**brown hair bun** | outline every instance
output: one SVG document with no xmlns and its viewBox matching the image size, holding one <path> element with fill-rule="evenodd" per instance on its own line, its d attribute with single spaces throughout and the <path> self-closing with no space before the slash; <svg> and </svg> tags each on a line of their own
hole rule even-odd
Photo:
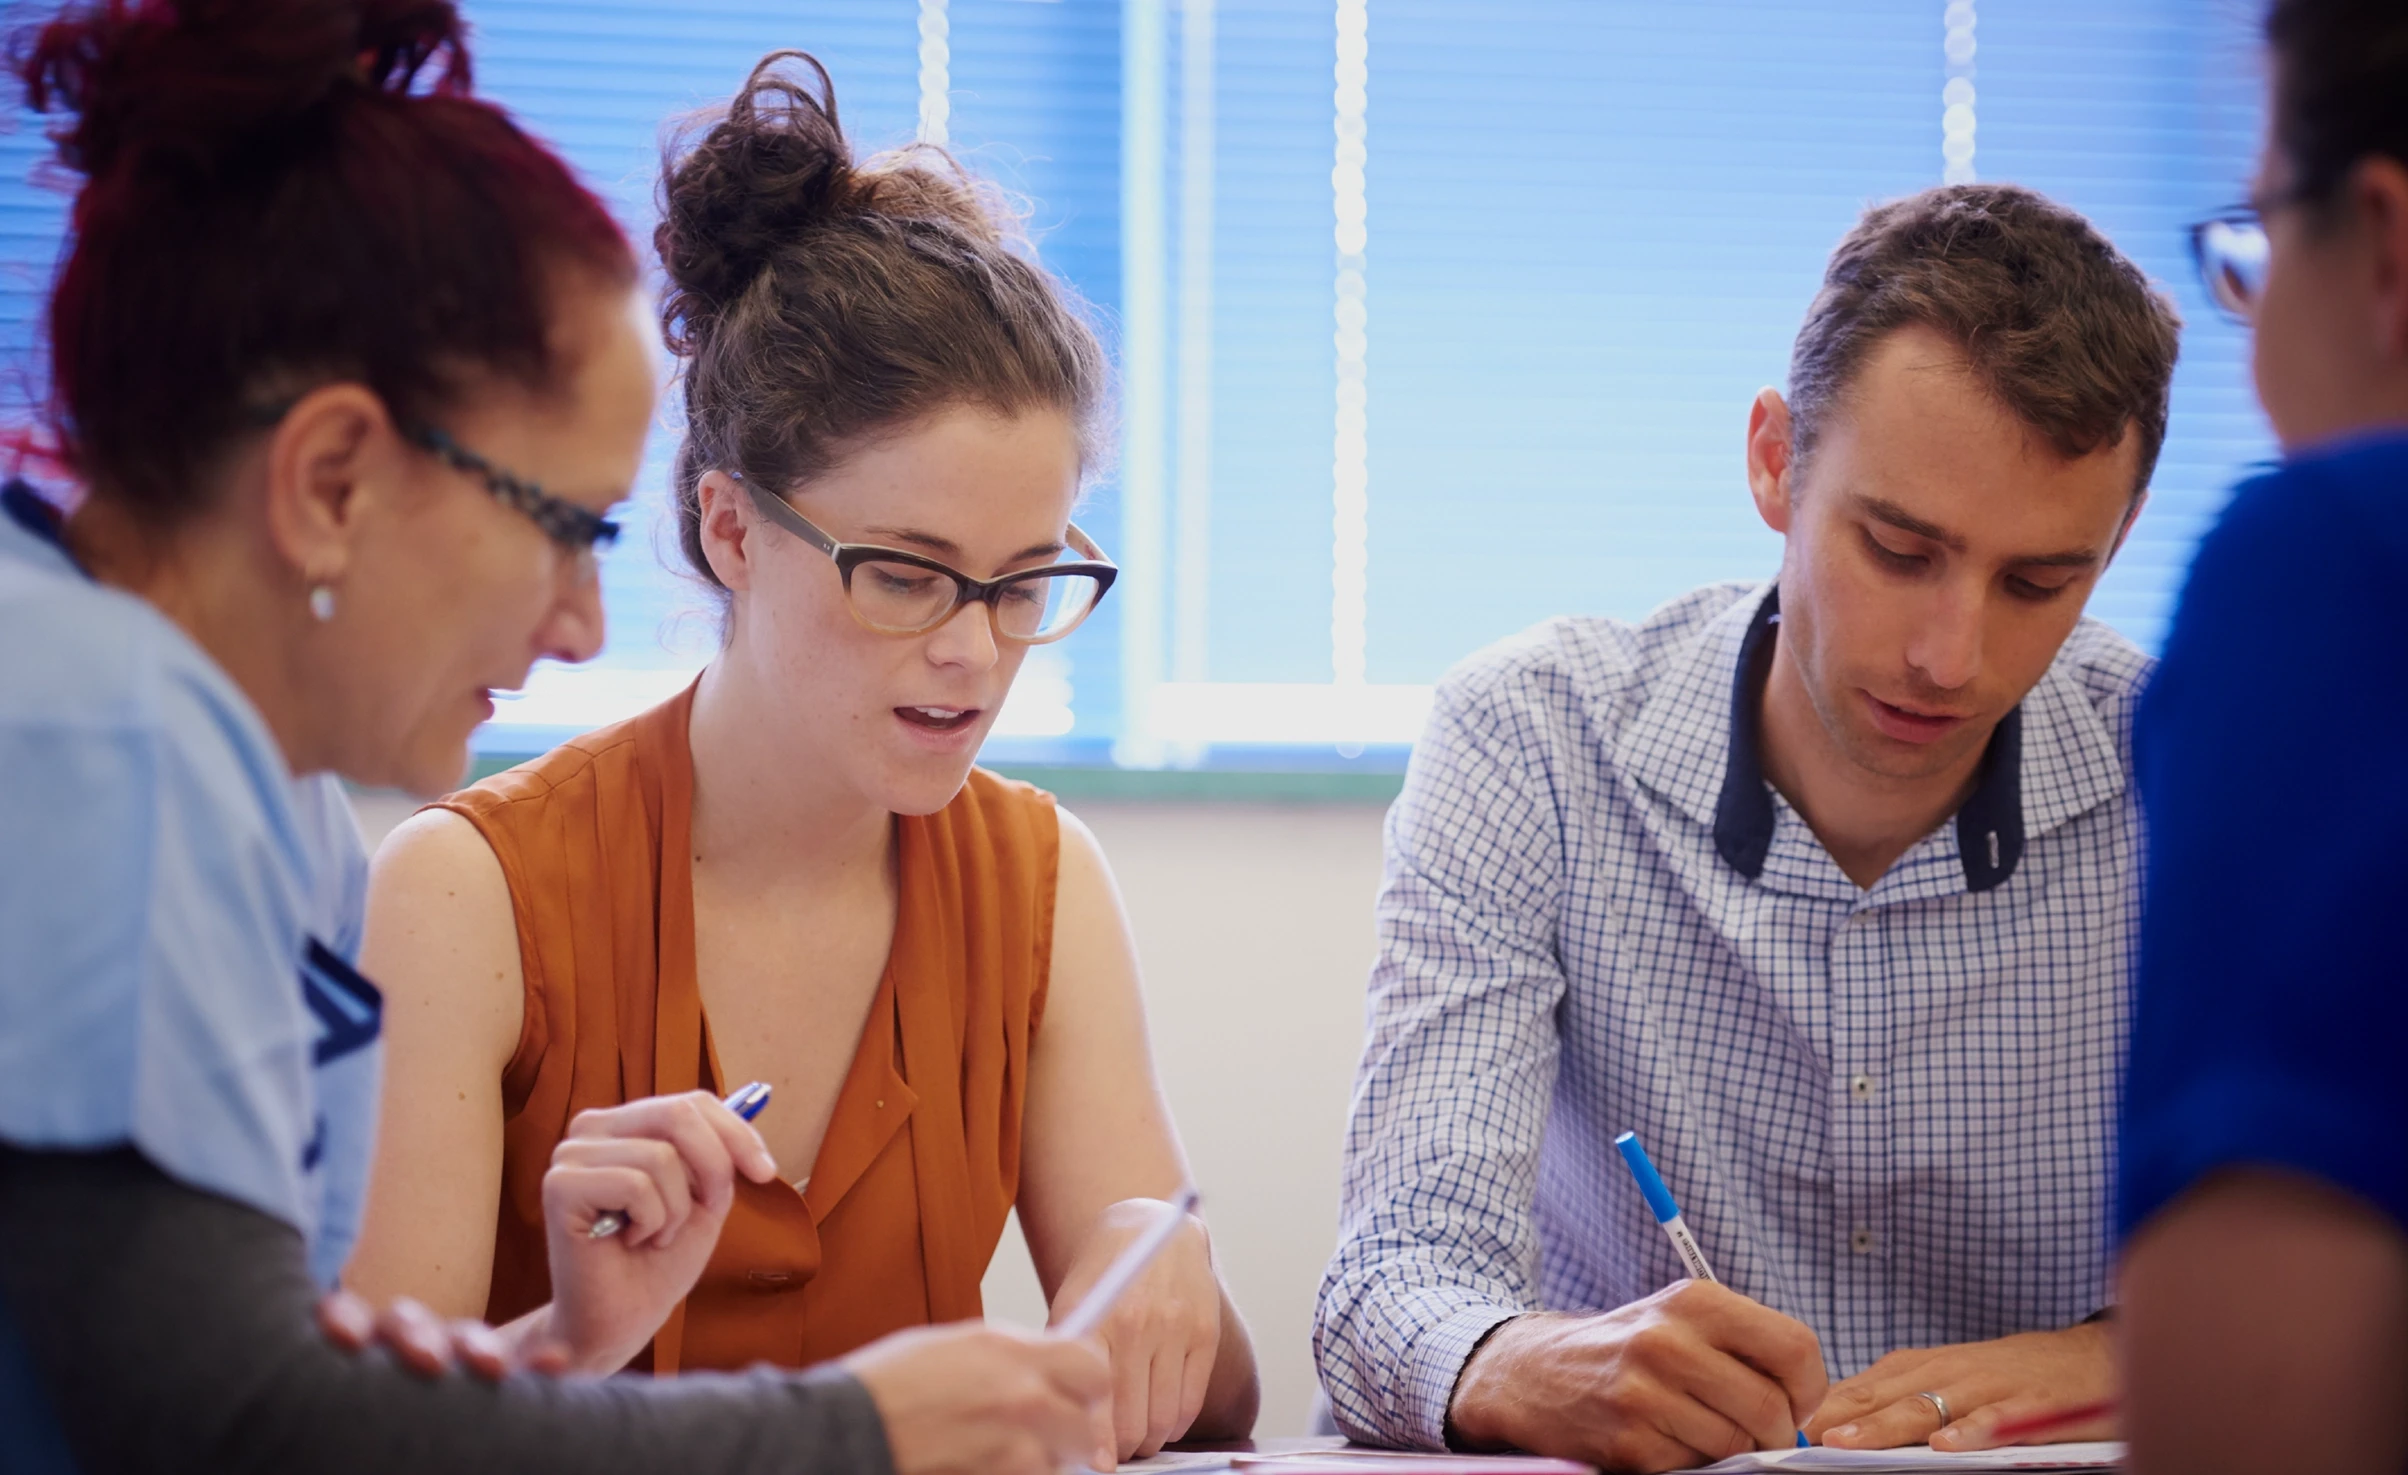
<svg viewBox="0 0 2408 1475">
<path fill-rule="evenodd" d="M 665 159 L 656 245 L 670 285 L 661 310 L 666 341 L 682 357 L 687 436 L 674 472 L 682 546 L 694 571 L 715 582 L 700 544 L 698 482 L 709 469 L 739 471 L 766 487 L 791 492 L 867 441 L 956 404 L 1011 415 L 1046 409 L 1064 413 L 1079 434 L 1087 465 L 1098 460 L 1109 387 L 1106 358 L 1070 293 L 1038 267 L 1001 195 L 935 147 L 915 146 L 858 165 L 840 125 L 829 73 L 808 53 L 780 50 L 764 57 L 726 109 L 672 140 Z"/>
<path fill-rule="evenodd" d="M 671 288 L 662 315 L 670 346 L 683 354 L 697 326 L 717 319 L 784 249 L 800 247 L 811 233 L 865 217 L 937 222 L 990 245 L 1019 240 L 1018 225 L 992 189 L 983 187 L 940 148 L 917 144 L 858 165 L 840 123 L 831 75 L 816 57 L 799 50 L 777 50 L 762 58 L 732 102 L 671 138 L 665 163 L 655 245 Z"/>
</svg>

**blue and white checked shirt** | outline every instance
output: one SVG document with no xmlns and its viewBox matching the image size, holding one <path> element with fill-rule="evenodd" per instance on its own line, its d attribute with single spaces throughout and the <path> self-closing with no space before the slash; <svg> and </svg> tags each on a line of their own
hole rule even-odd
<svg viewBox="0 0 2408 1475">
<path fill-rule="evenodd" d="M 1608 1309 L 1649 1295 L 1684 1273 L 1609 1141 L 1626 1128 L 1639 1132 L 1721 1279 L 1816 1330 L 1835 1378 L 1893 1351 L 2077 1323 L 2108 1302 L 2109 1153 L 2127 1030 L 2140 832 L 2129 772 L 2132 714 L 2150 662 L 2107 627 L 2085 620 L 1993 742 L 1974 798 L 1862 892 L 1760 773 L 1753 722 L 1771 630 L 1768 589 L 1724 584 L 1683 596 L 1635 627 L 1598 619 L 1559 619 L 1474 656 L 1445 681 L 1389 826 L 1367 1037 L 1345 1145 L 1339 1246 L 1321 1289 L 1314 1336 L 1319 1371 L 1346 1432 L 1381 1443 L 1438 1447 L 1459 1369 L 1491 1327 L 1527 1309 Z"/>
</svg>

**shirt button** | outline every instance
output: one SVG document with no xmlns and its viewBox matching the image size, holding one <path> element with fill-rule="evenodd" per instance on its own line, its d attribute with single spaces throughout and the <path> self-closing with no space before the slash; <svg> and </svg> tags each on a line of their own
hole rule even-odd
<svg viewBox="0 0 2408 1475">
<path fill-rule="evenodd" d="M 1869 1229 L 1859 1227 L 1850 1236 L 1850 1246 L 1853 1252 L 1860 1255 L 1869 1254 L 1874 1248 L 1875 1241 L 1873 1233 Z"/>
<path fill-rule="evenodd" d="M 1852 1096 L 1858 1102 L 1868 1102 L 1874 1095 L 1875 1088 L 1873 1080 L 1869 1075 L 1860 1073 L 1850 1078 L 1849 1089 Z"/>
</svg>

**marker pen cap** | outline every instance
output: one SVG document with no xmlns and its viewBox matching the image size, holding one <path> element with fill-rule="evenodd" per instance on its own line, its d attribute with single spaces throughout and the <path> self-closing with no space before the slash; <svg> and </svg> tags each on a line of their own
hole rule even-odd
<svg viewBox="0 0 2408 1475">
<path fill-rule="evenodd" d="M 1614 1139 L 1614 1145 L 1623 1156 L 1650 1209 L 1660 1224 L 1674 1220 L 1680 1212 L 1634 1132 L 1626 1131 Z"/>
</svg>

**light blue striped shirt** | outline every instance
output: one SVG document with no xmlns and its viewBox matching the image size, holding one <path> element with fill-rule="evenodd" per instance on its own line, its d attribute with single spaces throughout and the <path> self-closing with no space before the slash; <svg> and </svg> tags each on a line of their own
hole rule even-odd
<svg viewBox="0 0 2408 1475">
<path fill-rule="evenodd" d="M 1678 599 L 1639 624 L 1560 619 L 1476 655 L 1446 679 L 1389 824 L 1367 1036 L 1345 1140 L 1340 1238 L 1316 1308 L 1315 1357 L 1342 1428 L 1373 1442 L 1438 1447 L 1460 1367 L 1489 1329 L 1527 1309 L 1609 1309 L 1652 1294 L 1684 1272 L 1609 1142 L 1626 1128 L 1640 1133 L 1721 1279 L 1816 1330 L 1835 1378 L 1893 1351 L 2069 1325 L 2107 1304 L 2110 1142 L 2128 1020 L 2140 828 L 2129 774 L 2132 713 L 2150 662 L 2106 626 L 2084 620 L 1995 741 L 1968 805 L 1861 892 L 1759 771 L 1741 652 L 1769 651 L 1767 589 L 1725 584 Z"/>
</svg>

